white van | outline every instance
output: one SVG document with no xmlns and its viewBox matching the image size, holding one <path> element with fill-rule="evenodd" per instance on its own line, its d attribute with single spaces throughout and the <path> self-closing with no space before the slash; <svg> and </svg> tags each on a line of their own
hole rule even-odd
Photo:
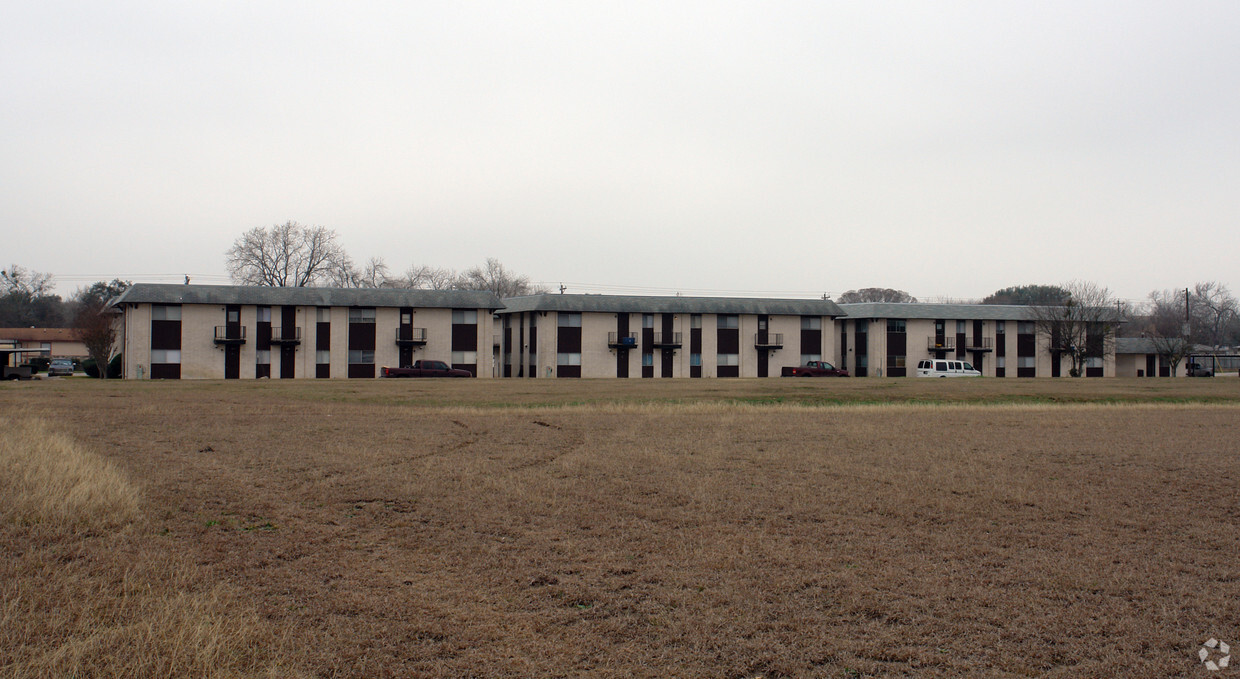
<svg viewBox="0 0 1240 679">
<path fill-rule="evenodd" d="M 977 377 L 982 374 L 969 363 L 959 360 L 941 359 L 929 359 L 919 361 L 917 368 L 917 377 Z"/>
</svg>

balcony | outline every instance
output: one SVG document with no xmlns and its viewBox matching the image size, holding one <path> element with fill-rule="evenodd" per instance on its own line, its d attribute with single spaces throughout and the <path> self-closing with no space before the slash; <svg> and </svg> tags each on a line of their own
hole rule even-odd
<svg viewBox="0 0 1240 679">
<path fill-rule="evenodd" d="M 676 332 L 667 333 L 661 332 L 655 332 L 653 335 L 652 346 L 656 348 L 680 348 L 682 345 L 682 332 Z"/>
<path fill-rule="evenodd" d="M 246 340 L 246 327 L 242 326 L 231 326 L 214 326 L 214 343 L 218 345 L 238 345 L 245 344 Z"/>
<path fill-rule="evenodd" d="M 767 350 L 782 349 L 784 344 L 784 337 L 783 333 L 760 332 L 755 335 L 754 344 L 755 348 L 761 350 Z"/>
<path fill-rule="evenodd" d="M 608 333 L 608 347 L 615 349 L 636 349 L 638 345 L 637 333 L 633 332 L 622 334 L 614 331 Z"/>
<path fill-rule="evenodd" d="M 968 340 L 966 348 L 967 350 L 975 352 L 988 352 L 993 351 L 993 338 L 987 337 L 980 338 L 975 337 Z"/>
<path fill-rule="evenodd" d="M 297 327 L 291 328 L 271 328 L 271 344 L 298 345 L 301 341 L 301 328 Z"/>
<path fill-rule="evenodd" d="M 426 329 L 406 326 L 396 328 L 395 335 L 395 343 L 401 347 L 412 347 L 423 346 L 427 343 L 426 334 Z"/>
<path fill-rule="evenodd" d="M 955 337 L 944 337 L 940 338 L 932 337 L 928 337 L 927 349 L 930 351 L 937 351 L 942 352 L 951 351 L 955 351 L 956 347 L 955 342 Z"/>
</svg>

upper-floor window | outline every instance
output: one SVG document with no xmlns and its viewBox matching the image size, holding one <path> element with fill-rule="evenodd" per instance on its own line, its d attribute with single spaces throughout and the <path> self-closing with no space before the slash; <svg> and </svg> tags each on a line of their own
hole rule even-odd
<svg viewBox="0 0 1240 679">
<path fill-rule="evenodd" d="M 1030 321 L 1020 321 L 1017 325 L 1017 330 L 1018 334 L 1034 334 L 1034 323 Z"/>
<path fill-rule="evenodd" d="M 259 306 L 257 309 L 257 322 L 271 322 L 271 308 L 268 306 Z"/>
<path fill-rule="evenodd" d="M 996 321 L 995 326 L 995 332 L 998 334 L 1005 334 L 1005 321 L 999 320 L 1001 321 Z"/>
<path fill-rule="evenodd" d="M 579 313 L 567 313 L 561 312 L 557 314 L 557 322 L 559 327 L 581 327 L 582 323 L 582 315 Z"/>
<path fill-rule="evenodd" d="M 855 321 L 855 333 L 868 333 L 869 319 L 860 319 Z"/>
<path fill-rule="evenodd" d="M 642 328 L 654 328 L 654 314 L 642 314 Z"/>
<path fill-rule="evenodd" d="M 317 307 L 316 312 L 316 321 L 321 323 L 330 322 L 331 308 L 329 307 Z"/>
<path fill-rule="evenodd" d="M 720 315 L 718 318 L 718 329 L 735 329 L 739 327 L 739 317 L 736 315 Z"/>
<path fill-rule="evenodd" d="M 966 333 L 966 322 L 963 320 L 957 320 L 956 323 L 956 334 L 962 334 Z"/>
<path fill-rule="evenodd" d="M 152 305 L 152 320 L 162 320 L 177 321 L 181 320 L 181 307 L 174 305 Z"/>
<path fill-rule="evenodd" d="M 906 321 L 902 319 L 888 319 L 887 324 L 887 332 L 896 333 L 906 333 Z"/>
<path fill-rule="evenodd" d="M 701 329 L 701 314 L 691 314 L 690 321 L 690 325 L 691 329 Z"/>
<path fill-rule="evenodd" d="M 801 329 L 806 330 L 821 330 L 821 317 L 813 316 L 801 316 Z"/>
<path fill-rule="evenodd" d="M 477 311 L 469 309 L 455 309 L 452 313 L 452 323 L 455 324 L 467 324 L 466 325 L 477 324 Z"/>
<path fill-rule="evenodd" d="M 349 323 L 375 323 L 375 309 L 372 307 L 352 307 L 349 311 Z"/>
</svg>

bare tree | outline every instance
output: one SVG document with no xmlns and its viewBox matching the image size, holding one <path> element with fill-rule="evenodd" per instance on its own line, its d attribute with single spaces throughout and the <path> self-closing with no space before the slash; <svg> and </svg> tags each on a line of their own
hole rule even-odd
<svg viewBox="0 0 1240 679">
<path fill-rule="evenodd" d="M 1225 285 L 1214 281 L 1195 284 L 1189 297 L 1191 313 L 1191 339 L 1195 342 L 1207 345 L 1216 350 L 1226 344 L 1229 326 L 1237 318 L 1237 301 Z"/>
<path fill-rule="evenodd" d="M 66 306 L 59 295 L 54 294 L 54 278 L 52 274 L 38 272 L 14 264 L 0 272 L 0 327 L 62 327 L 68 319 Z"/>
<path fill-rule="evenodd" d="M 239 284 L 279 287 L 305 287 L 330 279 L 332 275 L 350 267 L 351 263 L 347 254 L 339 243 L 336 232 L 321 226 L 303 226 L 293 220 L 267 228 L 255 227 L 238 238 L 227 253 L 227 266 L 232 279 Z"/>
<path fill-rule="evenodd" d="M 1116 331 L 1124 320 L 1121 308 L 1116 305 L 1114 297 L 1107 288 L 1091 282 L 1074 281 L 1062 286 L 1067 298 L 1060 305 L 1030 305 L 1038 335 L 1044 338 L 1053 357 L 1068 356 L 1072 364 L 1070 374 L 1074 377 L 1082 376 L 1088 359 L 1101 359 L 1113 348 Z"/>
<path fill-rule="evenodd" d="M 78 308 L 74 318 L 74 334 L 85 346 L 89 355 L 94 360 L 100 379 L 106 379 L 111 361 L 116 354 L 117 344 L 117 324 L 120 316 L 112 311 L 108 304 L 109 300 L 129 286 L 127 281 L 114 280 L 111 284 L 101 282 L 79 292 L 77 296 Z"/>
<path fill-rule="evenodd" d="M 842 294 L 836 302 L 843 303 L 878 302 L 891 303 L 908 303 L 917 302 L 917 299 L 905 291 L 885 288 L 865 288 L 856 290 L 850 290 Z"/>
<path fill-rule="evenodd" d="M 372 257 L 360 270 L 355 267 L 351 260 L 347 258 L 332 270 L 326 278 L 326 282 L 334 287 L 362 288 L 401 287 L 398 281 L 394 281 L 389 278 L 389 269 L 385 262 L 380 257 Z"/>
<path fill-rule="evenodd" d="M 487 258 L 484 267 L 473 267 L 459 276 L 455 286 L 459 289 L 470 290 L 483 290 L 492 292 L 501 299 L 541 292 L 538 288 L 532 286 L 527 276 L 510 273 L 496 258 Z"/>
<path fill-rule="evenodd" d="M 459 276 L 451 268 L 439 267 L 433 267 L 426 265 L 412 265 L 400 278 L 391 280 L 391 286 L 412 289 L 447 290 L 455 287 Z"/>
<path fill-rule="evenodd" d="M 1146 321 L 1143 333 L 1152 343 L 1156 352 L 1167 362 L 1172 377 L 1178 374 L 1178 366 L 1191 351 L 1192 345 L 1188 338 L 1189 328 L 1183 296 L 1179 291 L 1166 290 L 1150 292 L 1146 308 Z"/>
</svg>

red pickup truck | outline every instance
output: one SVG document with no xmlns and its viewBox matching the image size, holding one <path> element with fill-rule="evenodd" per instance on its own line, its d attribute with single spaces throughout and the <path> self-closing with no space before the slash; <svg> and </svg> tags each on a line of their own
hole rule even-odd
<svg viewBox="0 0 1240 679">
<path fill-rule="evenodd" d="M 791 376 L 798 377 L 849 377 L 849 372 L 845 369 L 837 368 L 831 364 L 823 361 L 809 361 L 804 366 L 790 367 L 784 367 L 782 370 L 782 376 L 787 377 Z"/>
<path fill-rule="evenodd" d="M 435 360 L 418 360 L 413 365 L 398 368 L 382 367 L 380 373 L 381 377 L 397 378 L 404 377 L 412 378 L 419 377 L 443 377 L 464 378 L 473 377 L 472 373 L 467 370 L 453 369 L 446 362 Z"/>
</svg>

